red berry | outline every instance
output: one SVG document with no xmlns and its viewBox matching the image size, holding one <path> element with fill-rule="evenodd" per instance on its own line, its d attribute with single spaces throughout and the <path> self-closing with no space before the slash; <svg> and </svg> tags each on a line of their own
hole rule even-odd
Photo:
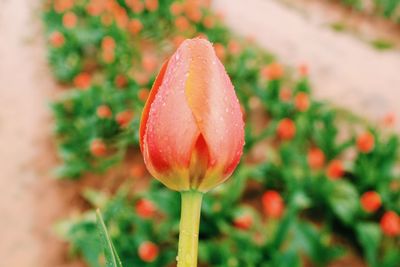
<svg viewBox="0 0 400 267">
<path fill-rule="evenodd" d="M 91 142 L 90 147 L 91 154 L 96 157 L 101 157 L 106 155 L 107 151 L 106 145 L 105 144 L 102 140 L 98 139 L 96 139 Z"/>
<path fill-rule="evenodd" d="M 139 246 L 138 250 L 138 254 L 141 260 L 145 262 L 152 262 L 157 258 L 159 251 L 159 250 L 158 246 L 153 243 L 149 241 L 145 241 Z"/>
<path fill-rule="evenodd" d="M 309 98 L 308 94 L 307 94 L 303 92 L 299 92 L 295 97 L 294 103 L 297 110 L 301 111 L 302 112 L 307 111 L 310 105 Z"/>
<path fill-rule="evenodd" d="M 249 214 L 245 214 L 240 216 L 239 216 L 235 218 L 233 223 L 236 229 L 246 230 L 250 229 L 253 224 L 253 219 L 251 215 Z"/>
<path fill-rule="evenodd" d="M 370 132 L 366 132 L 358 136 L 357 141 L 357 147 L 360 152 L 364 153 L 368 153 L 372 151 L 374 147 L 374 137 Z"/>
<path fill-rule="evenodd" d="M 277 130 L 278 137 L 285 140 L 289 140 L 293 138 L 295 136 L 296 132 L 296 127 L 294 123 L 291 119 L 287 118 L 285 118 L 280 121 L 278 125 Z"/>
<path fill-rule="evenodd" d="M 376 211 L 380 208 L 381 204 L 381 200 L 380 196 L 377 192 L 373 191 L 367 191 L 362 195 L 360 200 L 363 210 L 369 213 L 375 212 Z"/>
<path fill-rule="evenodd" d="M 326 173 L 328 177 L 333 179 L 337 179 L 341 178 L 344 174 L 344 170 L 342 162 L 339 160 L 335 159 L 331 161 L 327 167 Z"/>
<path fill-rule="evenodd" d="M 323 151 L 318 148 L 313 148 L 309 150 L 308 155 L 308 163 L 311 169 L 316 170 L 322 168 L 325 162 L 325 156 L 323 152 Z"/>
<path fill-rule="evenodd" d="M 285 206 L 282 198 L 278 192 L 276 191 L 271 190 L 265 192 L 262 197 L 262 201 L 263 209 L 265 213 L 268 217 L 275 218 L 280 218 L 282 215 L 284 211 Z"/>
<path fill-rule="evenodd" d="M 387 211 L 382 217 L 380 222 L 381 228 L 384 234 L 391 237 L 395 237 L 400 235 L 400 217 L 393 211 Z"/>
<path fill-rule="evenodd" d="M 154 204 L 149 200 L 145 199 L 141 199 L 137 201 L 135 207 L 136 213 L 142 218 L 152 218 L 157 210 Z"/>
</svg>

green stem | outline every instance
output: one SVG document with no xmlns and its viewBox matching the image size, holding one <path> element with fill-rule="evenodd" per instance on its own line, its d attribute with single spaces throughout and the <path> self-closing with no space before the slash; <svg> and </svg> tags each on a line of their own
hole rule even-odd
<svg viewBox="0 0 400 267">
<path fill-rule="evenodd" d="M 199 230 L 200 218 L 201 206 L 203 194 L 197 191 L 185 191 L 181 193 L 181 197 L 182 201 L 181 208 L 180 231 L 179 240 L 179 244 L 177 261 L 178 261 L 177 267 L 197 267 L 198 245 Z"/>
</svg>

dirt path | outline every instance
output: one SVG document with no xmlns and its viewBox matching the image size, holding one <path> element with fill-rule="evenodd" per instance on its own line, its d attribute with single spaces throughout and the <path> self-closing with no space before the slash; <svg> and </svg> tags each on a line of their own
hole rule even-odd
<svg viewBox="0 0 400 267">
<path fill-rule="evenodd" d="M 305 62 L 311 67 L 311 78 L 316 95 L 321 98 L 328 99 L 335 104 L 349 108 L 357 113 L 373 119 L 378 119 L 388 112 L 393 112 L 400 118 L 400 52 L 395 50 L 383 52 L 372 49 L 370 45 L 349 34 L 335 32 L 328 28 L 321 26 L 318 22 L 308 18 L 293 8 L 289 8 L 281 2 L 274 0 L 237 0 L 233 5 L 231 0 L 214 0 L 214 8 L 222 12 L 228 25 L 240 35 L 251 36 L 262 46 L 276 54 L 282 62 L 293 65 Z"/>
</svg>

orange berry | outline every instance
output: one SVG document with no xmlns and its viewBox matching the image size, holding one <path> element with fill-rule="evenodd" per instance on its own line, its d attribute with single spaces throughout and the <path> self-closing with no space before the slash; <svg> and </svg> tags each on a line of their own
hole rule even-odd
<svg viewBox="0 0 400 267">
<path fill-rule="evenodd" d="M 246 230 L 250 229 L 253 224 L 253 217 L 249 214 L 245 214 L 240 216 L 239 216 L 234 219 L 233 224 L 235 228 L 242 230 Z"/>
<path fill-rule="evenodd" d="M 341 178 L 344 174 L 344 170 L 343 165 L 341 161 L 337 159 L 335 159 L 331 161 L 327 167 L 326 174 L 328 177 L 335 180 Z"/>
<path fill-rule="evenodd" d="M 153 243 L 149 241 L 145 241 L 139 246 L 138 250 L 138 254 L 141 260 L 145 262 L 152 262 L 157 258 L 159 251 L 159 250 L 158 246 Z"/>
<path fill-rule="evenodd" d="M 157 210 L 154 204 L 149 200 L 145 199 L 141 199 L 137 201 L 135 205 L 135 210 L 139 217 L 146 219 L 150 218 L 154 216 Z"/>
<path fill-rule="evenodd" d="M 102 105 L 98 107 L 96 111 L 98 117 L 103 119 L 108 118 L 110 118 L 112 116 L 112 112 L 109 106 L 105 105 Z"/>
<path fill-rule="evenodd" d="M 116 116 L 116 120 L 120 127 L 127 127 L 133 118 L 133 112 L 131 111 L 126 110 L 126 111 L 119 112 Z"/>
<path fill-rule="evenodd" d="M 77 24 L 77 21 L 78 19 L 74 12 L 70 12 L 72 11 L 68 12 L 63 15 L 62 22 L 64 27 L 70 29 L 74 28 Z"/>
<path fill-rule="evenodd" d="M 307 94 L 303 92 L 299 92 L 295 97 L 294 103 L 297 110 L 298 110 L 301 112 L 307 111 L 310 105 L 309 97 L 308 94 Z"/>
<path fill-rule="evenodd" d="M 278 123 L 277 132 L 278 137 L 285 140 L 289 140 L 293 138 L 295 136 L 296 132 L 296 127 L 294 123 L 291 119 L 287 118 L 283 119 Z"/>
<path fill-rule="evenodd" d="M 129 23 L 128 28 L 130 33 L 134 35 L 137 35 L 143 28 L 143 26 L 140 20 L 138 19 L 132 19 Z"/>
<path fill-rule="evenodd" d="M 395 237 L 400 235 L 400 217 L 393 211 L 386 211 L 380 221 L 381 228 L 384 234 L 391 237 Z"/>
<path fill-rule="evenodd" d="M 365 212 L 371 213 L 376 211 L 380 208 L 381 204 L 381 200 L 380 196 L 377 192 L 373 191 L 367 191 L 362 195 L 360 200 L 361 204 L 361 206 Z"/>
<path fill-rule="evenodd" d="M 261 76 L 267 79 L 271 80 L 275 80 L 279 79 L 283 77 L 284 71 L 283 66 L 278 63 L 274 62 L 266 66 L 261 69 Z"/>
<path fill-rule="evenodd" d="M 107 151 L 106 145 L 105 144 L 102 140 L 98 139 L 96 139 L 92 141 L 90 145 L 90 151 L 93 156 L 98 157 L 102 157 L 106 155 Z"/>
<path fill-rule="evenodd" d="M 49 39 L 50 43 L 53 47 L 58 48 L 62 47 L 65 43 L 65 38 L 63 34 L 58 31 L 56 31 L 51 34 Z"/>
<path fill-rule="evenodd" d="M 263 209 L 265 213 L 268 217 L 275 218 L 280 218 L 282 215 L 284 211 L 285 206 L 283 200 L 281 196 L 277 191 L 269 190 L 264 193 L 262 197 L 262 201 Z"/>
<path fill-rule="evenodd" d="M 358 136 L 357 141 L 357 147 L 360 152 L 364 153 L 368 153 L 372 151 L 373 150 L 375 141 L 374 142 L 374 137 L 370 132 L 366 132 Z"/>
<path fill-rule="evenodd" d="M 322 168 L 325 162 L 325 156 L 323 152 L 323 151 L 318 148 L 313 148 L 309 150 L 308 155 L 308 163 L 311 169 L 316 170 Z"/>
<path fill-rule="evenodd" d="M 91 83 L 91 77 L 89 73 L 83 72 L 79 74 L 74 78 L 74 83 L 75 87 L 79 88 L 80 89 L 86 89 L 90 87 Z"/>
</svg>

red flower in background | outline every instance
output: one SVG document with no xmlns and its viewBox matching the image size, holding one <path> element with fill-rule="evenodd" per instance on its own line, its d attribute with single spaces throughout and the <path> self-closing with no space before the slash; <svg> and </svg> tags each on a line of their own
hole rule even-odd
<svg viewBox="0 0 400 267">
<path fill-rule="evenodd" d="M 265 192 L 262 197 L 262 202 L 264 213 L 269 217 L 274 218 L 276 219 L 281 217 L 284 211 L 285 206 L 282 198 L 280 194 L 276 191 L 271 190 Z"/>
<path fill-rule="evenodd" d="M 102 105 L 98 107 L 96 112 L 98 117 L 103 119 L 110 118 L 111 118 L 112 114 L 112 112 L 109 106 L 105 105 Z"/>
<path fill-rule="evenodd" d="M 177 29 L 181 32 L 184 32 L 188 30 L 190 26 L 190 24 L 186 17 L 182 16 L 180 16 L 175 19 L 175 25 Z"/>
<path fill-rule="evenodd" d="M 337 179 L 341 178 L 344 174 L 344 169 L 342 161 L 338 160 L 339 159 L 335 159 L 331 161 L 327 167 L 326 173 L 329 178 L 333 179 Z"/>
<path fill-rule="evenodd" d="M 159 249 L 157 245 L 149 241 L 145 241 L 139 246 L 138 250 L 138 254 L 141 260 L 145 262 L 152 262 L 157 258 L 159 253 Z"/>
<path fill-rule="evenodd" d="M 146 102 L 149 96 L 150 92 L 147 88 L 141 88 L 138 93 L 138 97 L 141 101 Z"/>
<path fill-rule="evenodd" d="M 242 50 L 241 46 L 238 42 L 234 40 L 230 40 L 228 44 L 228 50 L 230 54 L 234 55 L 238 55 L 241 51 Z"/>
<path fill-rule="evenodd" d="M 132 19 L 129 23 L 128 28 L 129 32 L 133 34 L 133 35 L 137 35 L 143 28 L 143 26 L 140 20 L 138 19 Z"/>
<path fill-rule="evenodd" d="M 313 148 L 309 150 L 307 160 L 308 158 L 308 163 L 311 169 L 316 170 L 322 168 L 325 163 L 325 156 L 323 152 L 323 151 L 318 148 Z"/>
<path fill-rule="evenodd" d="M 154 84 L 144 109 L 140 127 L 140 145 L 146 165 L 150 173 L 168 187 L 177 191 L 194 190 L 205 192 L 226 180 L 233 172 L 240 160 L 244 143 L 244 124 L 238 100 L 230 80 L 223 66 L 216 55 L 211 43 L 204 39 L 197 38 L 184 41 L 176 52 L 163 66 Z"/>
<path fill-rule="evenodd" d="M 384 234 L 391 237 L 395 237 L 400 235 L 400 217 L 393 211 L 386 211 L 380 221 L 381 228 Z"/>
<path fill-rule="evenodd" d="M 303 77 L 308 76 L 309 72 L 308 66 L 305 64 L 301 64 L 300 66 L 299 64 L 298 71 L 300 75 L 301 76 Z"/>
<path fill-rule="evenodd" d="M 170 7 L 170 11 L 172 15 L 176 16 L 180 15 L 183 11 L 183 7 L 182 3 L 176 2 L 174 2 Z"/>
<path fill-rule="evenodd" d="M 294 123 L 291 119 L 287 118 L 283 119 L 278 123 L 277 129 L 277 133 L 278 137 L 284 140 L 289 140 L 293 138 L 295 136 L 296 132 L 296 127 Z"/>
<path fill-rule="evenodd" d="M 370 132 L 366 132 L 358 136 L 357 141 L 357 147 L 360 152 L 364 153 L 368 153 L 372 151 L 374 147 L 375 139 L 374 141 L 374 137 Z"/>
<path fill-rule="evenodd" d="M 89 73 L 83 72 L 79 74 L 74 78 L 74 86 L 80 89 L 87 89 L 90 87 L 91 83 L 91 76 Z"/>
<path fill-rule="evenodd" d="M 135 114 L 131 111 L 127 110 L 125 111 L 119 112 L 116 116 L 116 120 L 119 125 L 123 128 L 127 127 L 132 120 L 134 115 Z"/>
<path fill-rule="evenodd" d="M 78 19 L 74 12 L 68 12 L 64 14 L 62 20 L 63 26 L 68 29 L 72 29 L 73 28 L 77 25 L 77 21 Z"/>
<path fill-rule="evenodd" d="M 300 93 L 296 94 L 294 102 L 296 109 L 302 112 L 307 111 L 309 108 L 310 104 L 309 95 L 303 92 L 298 92 Z"/>
<path fill-rule="evenodd" d="M 90 151 L 93 156 L 98 157 L 102 157 L 106 155 L 107 153 L 107 149 L 105 143 L 100 139 L 96 139 L 92 141 L 90 145 Z"/>
<path fill-rule="evenodd" d="M 393 113 L 389 113 L 384 116 L 383 121 L 383 125 L 386 127 L 392 127 L 394 126 L 396 121 L 396 117 L 395 113 L 391 112 Z"/>
<path fill-rule="evenodd" d="M 126 0 L 126 4 L 130 7 L 133 12 L 139 14 L 143 12 L 144 8 L 144 2 L 143 4 L 142 0 Z"/>
<path fill-rule="evenodd" d="M 74 6 L 74 0 L 55 0 L 54 3 L 54 10 L 58 13 L 62 13 L 70 9 Z"/>
<path fill-rule="evenodd" d="M 51 34 L 49 40 L 52 47 L 58 48 L 62 47 L 65 43 L 65 38 L 63 34 L 58 31 L 56 31 Z"/>
<path fill-rule="evenodd" d="M 261 76 L 267 79 L 271 80 L 275 80 L 279 79 L 283 77 L 284 71 L 283 66 L 278 63 L 274 62 L 266 66 L 261 69 Z"/>
<path fill-rule="evenodd" d="M 225 48 L 222 44 L 218 43 L 215 43 L 214 46 L 215 51 L 218 58 L 222 61 L 225 59 Z"/>
<path fill-rule="evenodd" d="M 290 88 L 284 87 L 280 89 L 279 93 L 279 97 L 282 102 L 286 102 L 290 101 L 292 96 L 292 92 Z"/>
<path fill-rule="evenodd" d="M 128 80 L 126 76 L 122 74 L 118 74 L 115 78 L 114 82 L 116 86 L 116 87 L 121 88 L 123 88 L 127 86 L 128 82 Z"/>
<path fill-rule="evenodd" d="M 204 16 L 203 23 L 204 27 L 208 29 L 212 28 L 213 26 L 214 28 L 215 22 L 215 18 L 213 16 L 209 15 L 205 17 Z"/>
<path fill-rule="evenodd" d="M 381 204 L 381 200 L 380 196 L 377 192 L 373 191 L 367 191 L 362 195 L 360 200 L 363 210 L 369 213 L 375 212 L 376 211 L 380 208 Z"/>
<path fill-rule="evenodd" d="M 243 230 L 246 230 L 250 229 L 253 224 L 253 217 L 250 215 L 252 214 L 245 214 L 235 217 L 234 221 L 233 222 L 235 228 Z"/>
<path fill-rule="evenodd" d="M 145 5 L 146 9 L 150 11 L 151 12 L 156 11 L 158 8 L 158 0 L 145 0 Z"/>
<path fill-rule="evenodd" d="M 141 199 L 136 202 L 135 209 L 136 213 L 142 218 L 146 219 L 150 218 L 154 216 L 157 210 L 156 205 L 155 207 L 154 203 L 149 200 L 145 199 Z"/>
</svg>

